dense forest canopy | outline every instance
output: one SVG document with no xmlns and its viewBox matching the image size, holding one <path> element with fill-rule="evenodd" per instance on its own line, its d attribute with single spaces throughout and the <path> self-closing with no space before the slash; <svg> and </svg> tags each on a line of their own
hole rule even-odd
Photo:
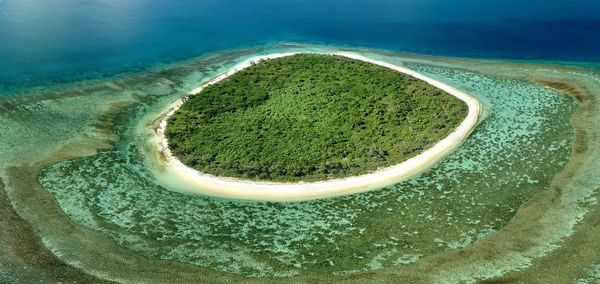
<svg viewBox="0 0 600 284">
<path fill-rule="evenodd" d="M 172 151 L 183 163 L 202 172 L 220 176 L 279 181 L 312 181 L 361 174 L 404 161 L 422 152 L 452 132 L 466 116 L 468 109 L 464 102 L 447 93 L 411 76 L 369 63 L 338 56 L 311 54 L 300 54 L 261 62 L 243 70 L 216 84 L 206 87 L 201 93 L 189 97 L 180 109 L 169 119 L 166 134 Z"/>
</svg>

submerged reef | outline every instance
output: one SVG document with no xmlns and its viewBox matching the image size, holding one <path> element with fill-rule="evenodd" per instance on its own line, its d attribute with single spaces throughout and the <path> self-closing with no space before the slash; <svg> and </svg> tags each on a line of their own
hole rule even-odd
<svg viewBox="0 0 600 284">
<path fill-rule="evenodd" d="M 591 69 L 560 65 L 427 57 L 367 50 L 351 50 L 365 56 L 407 67 L 456 87 L 478 98 L 485 106 L 484 119 L 462 146 L 455 152 L 419 176 L 378 191 L 307 202 L 253 202 L 220 199 L 174 192 L 157 184 L 150 168 L 157 166 L 158 157 L 148 150 L 156 121 L 152 115 L 182 97 L 200 83 L 251 56 L 268 53 L 339 50 L 320 46 L 280 46 L 266 50 L 256 49 L 217 53 L 147 72 L 42 89 L 0 101 L 0 172 L 3 207 L 1 222 L 26 238 L 2 237 L 0 262 L 11 269 L 0 269 L 0 277 L 8 280 L 162 282 L 300 281 L 377 282 L 405 279 L 413 283 L 493 281 L 595 282 L 599 279 L 600 239 L 597 224 L 600 213 L 595 199 L 600 189 L 598 96 L 600 91 L 600 73 Z"/>
</svg>

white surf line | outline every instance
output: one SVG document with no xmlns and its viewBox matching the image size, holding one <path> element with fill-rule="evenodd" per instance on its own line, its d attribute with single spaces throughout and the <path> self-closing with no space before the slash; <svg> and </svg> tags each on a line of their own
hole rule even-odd
<svg viewBox="0 0 600 284">
<path fill-rule="evenodd" d="M 473 97 L 453 87 L 409 69 L 354 53 L 348 52 L 327 53 L 367 62 L 388 68 L 409 75 L 426 82 L 452 95 L 466 103 L 469 111 L 462 123 L 449 135 L 424 152 L 401 163 L 380 169 L 367 174 L 343 178 L 311 182 L 300 182 L 292 183 L 255 181 L 226 177 L 221 177 L 199 172 L 185 165 L 171 153 L 165 133 L 168 119 L 183 103 L 185 99 L 179 100 L 170 107 L 166 115 L 161 121 L 155 133 L 158 139 L 158 149 L 164 157 L 164 167 L 159 173 L 155 173 L 159 182 L 168 188 L 174 189 L 185 192 L 223 198 L 262 201 L 301 201 L 345 195 L 374 190 L 400 182 L 416 175 L 430 167 L 457 148 L 469 135 L 477 124 L 482 107 L 479 101 Z M 191 91 L 190 95 L 198 94 L 207 86 L 218 82 L 241 70 L 261 61 L 293 55 L 298 53 L 276 53 L 268 55 L 254 57 L 237 65 L 225 73 L 216 77 L 199 87 Z"/>
</svg>

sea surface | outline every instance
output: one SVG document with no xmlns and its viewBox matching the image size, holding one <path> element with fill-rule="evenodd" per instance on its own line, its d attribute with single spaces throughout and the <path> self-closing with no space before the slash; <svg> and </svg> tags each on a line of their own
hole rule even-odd
<svg viewBox="0 0 600 284">
<path fill-rule="evenodd" d="M 600 1 L 588 0 L 559 1 L 555 0 L 507 0 L 503 1 L 475 0 L 444 1 L 440 0 L 306 0 L 302 1 L 260 0 L 183 0 L 179 1 L 159 0 L 0 0 L 0 95 L 18 95 L 20 89 L 33 86 L 38 87 L 129 72 L 134 72 L 199 56 L 212 52 L 287 42 L 342 45 L 451 56 L 538 60 L 600 62 Z"/>
</svg>

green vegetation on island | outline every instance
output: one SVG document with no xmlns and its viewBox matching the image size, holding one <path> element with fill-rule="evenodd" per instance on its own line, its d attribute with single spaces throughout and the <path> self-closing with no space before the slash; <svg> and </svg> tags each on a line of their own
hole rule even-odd
<svg viewBox="0 0 600 284">
<path fill-rule="evenodd" d="M 448 135 L 459 125 L 469 111 L 466 104 L 453 96 L 421 80 L 374 64 L 338 56 L 310 54 L 300 54 L 261 62 L 236 73 L 216 84 L 208 86 L 200 93 L 189 97 L 181 107 L 168 121 L 166 133 L 172 153 L 185 164 L 201 172 L 222 176 L 277 181 L 310 181 L 364 174 L 382 167 L 402 162 L 417 155 Z"/>
</svg>

